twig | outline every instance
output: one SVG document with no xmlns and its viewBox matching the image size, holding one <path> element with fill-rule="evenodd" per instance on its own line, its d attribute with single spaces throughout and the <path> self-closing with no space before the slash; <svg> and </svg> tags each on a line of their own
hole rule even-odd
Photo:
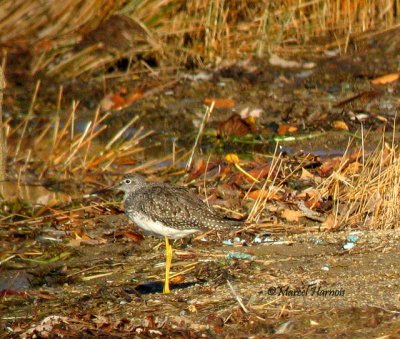
<svg viewBox="0 0 400 339">
<path fill-rule="evenodd" d="M 228 279 L 226 280 L 231 291 L 234 296 L 242 309 L 245 313 L 249 313 L 248 309 L 245 306 L 242 301 L 242 298 L 238 295 L 230 281 Z"/>
</svg>

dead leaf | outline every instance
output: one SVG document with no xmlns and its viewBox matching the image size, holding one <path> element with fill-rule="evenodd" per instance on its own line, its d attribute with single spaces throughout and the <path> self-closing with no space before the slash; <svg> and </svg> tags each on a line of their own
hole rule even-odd
<svg viewBox="0 0 400 339">
<path fill-rule="evenodd" d="M 76 239 L 82 240 L 86 240 L 91 239 L 89 235 L 83 231 L 81 230 L 77 230 L 73 231 L 73 233 Z"/>
<path fill-rule="evenodd" d="M 259 199 L 264 199 L 268 197 L 270 193 L 268 190 L 263 190 L 259 189 L 257 190 L 252 191 L 246 196 L 250 199 L 256 200 Z"/>
<path fill-rule="evenodd" d="M 256 200 L 259 198 L 262 199 L 275 200 L 277 201 L 282 200 L 282 196 L 281 192 L 277 189 L 273 188 L 274 189 L 269 188 L 268 190 L 257 189 L 247 194 L 247 198 L 251 199 Z M 268 209 L 272 212 L 274 208 L 272 207 Z"/>
<path fill-rule="evenodd" d="M 326 177 L 332 174 L 333 170 L 337 168 L 343 159 L 340 157 L 333 157 L 335 158 L 328 159 L 322 163 L 322 165 L 318 168 L 318 172 L 321 176 L 322 177 Z"/>
<path fill-rule="evenodd" d="M 305 200 L 304 203 L 306 207 L 312 209 L 318 207 L 320 207 L 320 202 L 322 198 L 322 195 L 320 190 L 315 188 L 309 187 L 297 195 L 297 198 Z"/>
<path fill-rule="evenodd" d="M 136 242 L 139 241 L 143 240 L 145 238 L 141 234 L 129 231 L 128 231 L 121 232 L 123 236 L 124 236 Z"/>
<path fill-rule="evenodd" d="M 207 172 L 211 171 L 219 165 L 220 165 L 220 162 L 216 161 L 207 161 L 203 158 L 200 158 L 195 161 L 193 166 L 189 174 L 188 182 L 199 177 Z"/>
<path fill-rule="evenodd" d="M 321 225 L 325 228 L 329 230 L 331 230 L 337 228 L 337 220 L 335 214 L 331 213 L 327 216 L 325 222 Z"/>
<path fill-rule="evenodd" d="M 143 89 L 136 89 L 128 94 L 126 88 L 122 88 L 115 93 L 111 93 L 104 97 L 101 103 L 101 108 L 104 110 L 120 110 L 132 104 L 137 101 L 143 97 L 144 93 Z"/>
<path fill-rule="evenodd" d="M 269 172 L 271 168 L 270 164 L 269 164 L 266 163 L 249 170 L 248 169 L 248 173 L 252 176 L 258 179 L 262 179 L 268 176 Z"/>
<path fill-rule="evenodd" d="M 170 280 L 171 284 L 176 284 L 181 283 L 185 281 L 185 277 L 182 275 L 178 275 L 176 276 L 171 278 Z"/>
<path fill-rule="evenodd" d="M 281 135 L 285 135 L 296 132 L 299 129 L 295 126 L 285 124 L 281 124 L 283 125 L 280 125 L 277 131 L 278 134 Z"/>
<path fill-rule="evenodd" d="M 81 245 L 82 241 L 82 239 L 72 239 L 65 245 L 72 247 L 77 247 Z"/>
<path fill-rule="evenodd" d="M 302 168 L 302 173 L 300 177 L 301 180 L 306 181 L 312 181 L 319 184 L 322 180 L 320 176 L 317 176 L 313 174 L 304 168 Z"/>
<path fill-rule="evenodd" d="M 349 128 L 345 122 L 340 120 L 335 120 L 337 121 L 333 121 L 332 125 L 335 129 L 340 130 L 344 130 L 348 131 L 349 129 Z"/>
<path fill-rule="evenodd" d="M 91 245 L 93 246 L 101 244 L 104 244 L 108 241 L 104 239 L 97 240 L 95 239 L 86 239 L 86 240 L 76 238 L 78 239 L 72 239 L 65 245 L 72 247 L 77 247 L 83 245 Z"/>
<path fill-rule="evenodd" d="M 400 73 L 390 73 L 374 79 L 370 81 L 372 83 L 370 84 L 379 85 L 391 83 L 400 79 Z"/>
<path fill-rule="evenodd" d="M 287 221 L 292 222 L 298 222 L 300 217 L 301 217 L 305 214 L 301 211 L 299 211 L 288 209 L 284 209 L 281 213 L 281 217 L 285 218 Z"/>
<path fill-rule="evenodd" d="M 69 319 L 66 317 L 56 315 L 52 315 L 45 318 L 37 325 L 33 324 L 28 330 L 21 334 L 21 337 L 25 338 L 40 337 L 46 338 L 50 337 L 50 333 L 54 333 L 53 329 L 55 327 L 67 329 L 69 324 Z"/>
<path fill-rule="evenodd" d="M 217 131 L 218 135 L 228 136 L 233 135 L 240 136 L 245 135 L 256 130 L 256 125 L 255 127 L 254 119 L 248 119 L 244 120 L 237 114 L 235 114 L 226 120 L 218 124 Z"/>
<path fill-rule="evenodd" d="M 387 123 L 388 121 L 389 120 L 385 117 L 380 115 L 375 115 L 374 118 L 382 122 Z"/>
<path fill-rule="evenodd" d="M 125 101 L 126 106 L 130 105 L 135 102 L 142 98 L 144 94 L 144 91 L 142 90 L 137 90 L 135 91 L 130 93 L 127 97 Z"/>
<path fill-rule="evenodd" d="M 211 106 L 214 101 L 214 107 L 217 108 L 232 108 L 236 105 L 234 100 L 232 99 L 213 98 L 205 98 L 204 100 L 204 104 L 208 106 Z"/>
<path fill-rule="evenodd" d="M 125 87 L 121 87 L 117 92 L 107 94 L 101 101 L 100 105 L 103 111 L 104 110 L 110 110 L 114 108 L 112 107 L 118 107 L 124 105 L 126 99 L 122 96 L 127 93 L 127 89 Z"/>
<path fill-rule="evenodd" d="M 302 168 L 302 173 L 300 177 L 300 179 L 309 179 L 314 180 L 314 175 L 309 172 L 309 171 L 304 168 Z"/>
</svg>

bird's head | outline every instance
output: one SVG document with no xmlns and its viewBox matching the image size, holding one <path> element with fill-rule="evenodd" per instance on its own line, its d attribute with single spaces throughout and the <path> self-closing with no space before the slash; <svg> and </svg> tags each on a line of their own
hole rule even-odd
<svg viewBox="0 0 400 339">
<path fill-rule="evenodd" d="M 114 189 L 119 190 L 125 192 L 125 194 L 129 193 L 134 192 L 138 189 L 146 185 L 146 182 L 144 177 L 138 174 L 134 173 L 133 174 L 129 174 L 125 175 L 118 185 L 115 186 Z"/>
</svg>

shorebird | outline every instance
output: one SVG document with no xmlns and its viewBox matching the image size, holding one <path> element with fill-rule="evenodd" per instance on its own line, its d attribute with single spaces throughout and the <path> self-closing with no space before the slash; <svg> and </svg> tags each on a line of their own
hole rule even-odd
<svg viewBox="0 0 400 339">
<path fill-rule="evenodd" d="M 165 237 L 166 257 L 165 277 L 164 284 L 163 293 L 170 293 L 169 276 L 172 260 L 172 247 L 168 239 L 180 239 L 200 231 L 217 230 L 236 230 L 244 226 L 241 221 L 225 218 L 209 207 L 196 195 L 186 188 L 179 186 L 171 185 L 164 183 L 147 183 L 144 177 L 138 174 L 127 174 L 123 178 L 115 188 L 124 192 L 124 210 L 129 219 L 142 229 L 147 232 L 157 236 Z"/>
</svg>

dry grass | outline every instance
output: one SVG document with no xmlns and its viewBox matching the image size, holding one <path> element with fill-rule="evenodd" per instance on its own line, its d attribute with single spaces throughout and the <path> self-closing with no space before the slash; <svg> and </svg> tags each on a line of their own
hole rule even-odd
<svg viewBox="0 0 400 339">
<path fill-rule="evenodd" d="M 87 121 L 82 131 L 78 130 L 76 117 L 79 110 L 79 102 L 73 102 L 65 119 L 61 120 L 59 111 L 60 105 L 58 103 L 58 112 L 44 124 L 39 125 L 34 121 L 39 118 L 34 115 L 33 109 L 40 85 L 38 81 L 28 114 L 18 123 L 10 119 L 5 122 L 6 137 L 9 145 L 9 157 L 13 159 L 14 168 L 10 169 L 10 177 L 18 175 L 18 182 L 29 172 L 35 172 L 38 178 L 42 178 L 49 172 L 65 178 L 69 178 L 75 175 L 82 177 L 86 174 L 112 172 L 114 164 L 123 161 L 135 164 L 135 156 L 144 150 L 140 142 L 153 133 L 150 131 L 145 131 L 140 127 L 133 128 L 139 117 L 135 115 L 125 126 L 116 132 L 105 147 L 100 138 L 107 128 L 108 112 L 102 112 L 98 108 L 94 113 L 93 117 Z M 62 89 L 60 89 L 58 101 L 61 102 L 62 96 Z M 127 136 L 128 129 L 134 130 Z"/>
<path fill-rule="evenodd" d="M 330 37 L 328 47 L 338 47 L 345 52 L 351 38 L 361 37 L 369 30 L 384 30 L 395 27 L 399 21 L 396 9 L 400 8 L 400 0 L 359 0 L 354 1 L 330 0 L 257 2 L 246 0 L 230 2 L 221 0 L 213 1 L 192 0 L 183 3 L 170 0 L 121 1 L 69 0 L 63 2 L 7 0 L 0 3 L 0 43 L 6 56 L 22 55 L 21 51 L 30 50 L 32 58 L 30 73 L 44 73 L 51 77 L 74 78 L 84 75 L 104 75 L 104 69 L 122 59 L 129 60 L 125 75 L 143 71 L 153 71 L 147 60 L 154 58 L 156 66 L 178 68 L 192 64 L 196 65 L 249 55 L 263 56 L 277 50 L 282 53 L 310 46 L 315 38 Z M 11 120 L 5 121 L 6 133 L 15 166 L 13 175 L 20 179 L 30 168 L 42 179 L 49 172 L 61 173 L 66 177 L 78 174 L 83 176 L 89 172 L 111 171 L 114 164 L 130 158 L 144 149 L 138 143 L 148 135 L 139 128 L 129 141 L 124 138 L 125 133 L 136 121 L 136 116 L 109 141 L 105 147 L 96 147 L 96 140 L 106 129 L 107 114 L 96 111 L 83 130 L 77 134 L 76 117 L 80 103 L 73 102 L 64 122 L 60 122 L 61 89 L 58 100 L 58 114 L 38 130 L 31 127 L 35 118 L 33 109 L 40 86 L 38 81 L 27 116 L 17 123 Z M 335 202 L 335 228 L 345 225 L 387 228 L 397 225 L 397 184 L 398 180 L 397 157 L 394 147 L 382 147 L 360 164 L 360 171 L 349 173 L 347 160 L 344 156 L 342 165 L 322 185 L 322 194 L 332 196 Z M 249 220 L 258 222 L 267 202 L 274 193 L 272 189 L 266 194 L 267 187 L 271 185 L 278 191 L 284 182 L 277 182 L 281 161 L 277 156 L 272 163 L 270 174 L 261 190 L 262 193 L 250 213 Z M 35 141 L 27 137 L 28 132 L 35 135 Z M 145 169 L 149 164 L 141 164 L 136 168 Z"/>
<path fill-rule="evenodd" d="M 47 1 L 15 1 L 7 0 L 0 3 L 0 44 L 10 50 L 28 50 L 32 51 L 31 74 L 42 72 L 54 77 L 71 78 L 94 72 L 103 72 L 106 67 L 122 59 L 128 60 L 128 69 L 149 69 L 148 58 L 154 59 L 159 67 L 178 67 L 190 64 L 201 65 L 207 62 L 250 55 L 263 56 L 273 50 L 283 52 L 310 44 L 313 38 L 326 37 L 333 43 L 329 47 L 338 47 L 345 53 L 350 39 L 358 37 L 368 30 L 384 30 L 395 26 L 399 21 L 396 9 L 400 8 L 400 1 L 376 0 L 369 1 L 363 0 L 348 1 L 344 0 L 330 0 L 257 2 L 246 0 L 230 2 L 222 0 L 212 1 L 191 0 L 183 3 L 171 0 L 122 1 L 70 0 L 61 2 Z"/>
<path fill-rule="evenodd" d="M 399 153 L 394 143 L 390 145 L 383 140 L 372 153 L 367 156 L 364 149 L 361 149 L 357 160 L 350 163 L 348 155 L 343 156 L 342 160 L 337 169 L 322 183 L 321 188 L 322 195 L 331 196 L 334 201 L 334 206 L 332 212 L 332 221 L 328 228 L 345 228 L 343 227 L 370 229 L 389 229 L 398 227 L 400 218 L 399 200 L 400 170 Z"/>
</svg>

